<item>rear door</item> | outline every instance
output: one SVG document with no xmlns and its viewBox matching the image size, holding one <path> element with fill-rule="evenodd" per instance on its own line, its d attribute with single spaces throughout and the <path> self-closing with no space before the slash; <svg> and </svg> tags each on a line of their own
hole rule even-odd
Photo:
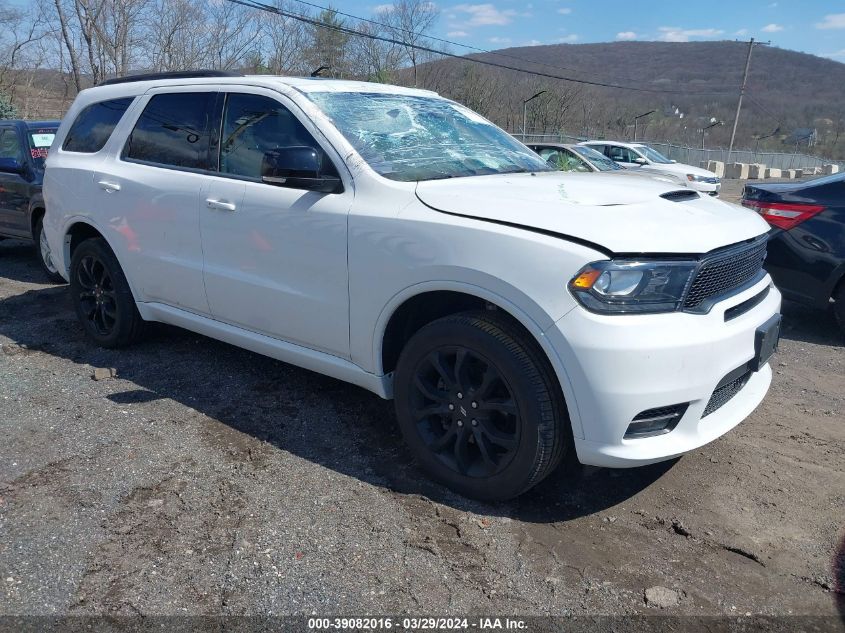
<svg viewBox="0 0 845 633">
<path fill-rule="evenodd" d="M 99 198 L 97 216 L 108 220 L 110 232 L 118 246 L 118 255 L 141 301 L 161 303 L 204 315 L 209 313 L 203 282 L 203 264 L 199 222 L 199 199 L 209 177 L 211 132 L 219 120 L 217 88 L 204 86 L 161 89 L 149 91 L 135 110 L 136 118 L 124 144 L 115 148 L 114 154 L 102 163 L 94 175 L 94 187 Z"/>
<path fill-rule="evenodd" d="M 210 308 L 215 319 L 260 333 L 342 357 L 349 357 L 349 318 L 347 252 L 347 220 L 354 193 L 349 181 L 342 193 L 322 193 L 262 182 L 262 166 L 266 154 L 287 147 L 312 147 L 323 157 L 323 172 L 338 175 L 339 159 L 311 124 L 286 97 L 269 90 L 245 88 L 227 93 L 221 129 L 219 172 L 212 180 L 200 204 L 206 287 Z"/>
<path fill-rule="evenodd" d="M 24 174 L 0 171 L 0 235 L 31 238 L 30 228 L 28 224 L 28 214 L 29 194 L 31 187 L 30 183 Z M 13 159 L 22 165 L 26 165 L 23 142 L 16 127 L 7 125 L 0 127 L 0 158 Z"/>
</svg>

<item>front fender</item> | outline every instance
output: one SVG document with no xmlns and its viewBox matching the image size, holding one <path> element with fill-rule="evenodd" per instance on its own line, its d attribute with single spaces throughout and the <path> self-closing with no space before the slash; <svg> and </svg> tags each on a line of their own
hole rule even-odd
<svg viewBox="0 0 845 633">
<path fill-rule="evenodd" d="M 372 367 L 376 368 L 377 375 L 384 375 L 382 360 L 383 345 L 386 329 L 391 318 L 406 301 L 424 293 L 438 291 L 450 291 L 470 295 L 497 306 L 514 318 L 525 328 L 538 344 L 550 363 L 561 386 L 570 415 L 573 432 L 576 437 L 583 437 L 575 392 L 572 383 L 560 356 L 544 333 L 554 324 L 554 319 L 520 290 L 496 278 L 490 277 L 487 281 L 491 284 L 506 286 L 507 291 L 491 290 L 489 286 L 471 282 L 454 280 L 455 271 L 451 271 L 452 277 L 438 281 L 428 280 L 411 285 L 396 293 L 383 308 L 376 322 L 372 337 Z M 479 271 L 471 271 L 477 276 Z"/>
</svg>

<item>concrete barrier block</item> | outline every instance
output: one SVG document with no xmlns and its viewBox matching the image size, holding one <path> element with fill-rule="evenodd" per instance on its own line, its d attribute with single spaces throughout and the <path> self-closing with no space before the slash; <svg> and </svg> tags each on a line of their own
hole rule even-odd
<svg viewBox="0 0 845 633">
<path fill-rule="evenodd" d="M 795 176 L 793 176 L 797 179 L 803 178 L 805 174 L 804 173 L 805 169 L 795 169 L 794 172 L 795 172 Z"/>
<path fill-rule="evenodd" d="M 766 178 L 781 178 L 782 170 L 777 168 L 766 168 Z"/>
<path fill-rule="evenodd" d="M 796 178 L 796 170 L 792 169 L 782 170 L 782 177 L 790 179 L 792 179 Z"/>
<path fill-rule="evenodd" d="M 762 179 L 766 177 L 766 165 L 762 164 L 752 164 L 749 166 L 749 170 L 748 179 Z"/>
<path fill-rule="evenodd" d="M 749 165 L 744 163 L 733 163 L 725 166 L 725 177 L 729 179 L 748 179 L 749 171 Z"/>
<path fill-rule="evenodd" d="M 823 173 L 826 175 L 830 175 L 834 174 L 839 173 L 840 169 L 839 164 L 829 164 L 823 166 Z"/>
<path fill-rule="evenodd" d="M 721 161 L 709 160 L 704 168 L 714 173 L 716 176 L 721 178 L 725 176 L 725 163 Z"/>
</svg>

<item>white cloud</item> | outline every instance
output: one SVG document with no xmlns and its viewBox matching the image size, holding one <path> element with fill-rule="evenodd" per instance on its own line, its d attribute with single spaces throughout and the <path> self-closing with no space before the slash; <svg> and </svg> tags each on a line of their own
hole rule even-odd
<svg viewBox="0 0 845 633">
<path fill-rule="evenodd" d="M 519 15 L 517 11 L 511 9 L 505 10 L 501 10 L 492 4 L 488 3 L 482 4 L 460 4 L 453 7 L 453 11 L 464 15 L 468 17 L 466 24 L 472 26 L 506 25 L 512 22 L 513 17 Z"/>
<path fill-rule="evenodd" d="M 557 41 L 561 43 L 573 43 L 579 40 L 579 35 L 575 34 L 570 34 L 566 36 L 560 38 L 559 37 Z"/>
<path fill-rule="evenodd" d="M 380 4 L 372 7 L 372 12 L 376 14 L 384 13 L 389 12 L 393 10 L 393 4 Z"/>
<path fill-rule="evenodd" d="M 533 39 L 521 44 L 524 46 L 538 46 L 543 44 L 543 42 L 539 40 Z"/>
<path fill-rule="evenodd" d="M 572 13 L 572 9 L 567 7 L 562 7 L 557 9 L 557 13 L 563 15 L 568 15 Z"/>
<path fill-rule="evenodd" d="M 713 38 L 725 33 L 720 29 L 709 28 L 703 29 L 684 29 L 680 27 L 658 27 L 661 34 L 657 39 L 669 42 L 686 42 L 693 38 Z"/>
<path fill-rule="evenodd" d="M 511 42 L 511 38 L 503 37 L 492 37 L 488 39 L 491 43 L 498 44 L 507 44 Z"/>
<path fill-rule="evenodd" d="M 815 24 L 816 29 L 845 29 L 845 13 L 838 14 L 829 14 L 824 17 L 823 21 Z"/>
<path fill-rule="evenodd" d="M 457 31 L 449 31 L 447 34 L 448 37 L 460 38 L 463 37 L 468 37 L 469 34 L 465 31 L 459 30 L 455 30 Z"/>
<path fill-rule="evenodd" d="M 772 33 L 779 32 L 784 30 L 784 26 L 773 23 L 771 23 L 761 28 L 761 32 Z"/>
<path fill-rule="evenodd" d="M 747 28 L 743 28 L 738 30 L 734 33 L 734 35 L 739 36 L 744 36 L 748 34 L 749 30 Z"/>
<path fill-rule="evenodd" d="M 823 57 L 827 57 L 833 59 L 841 59 L 839 58 L 845 59 L 845 48 L 835 52 L 830 53 L 822 54 Z"/>
<path fill-rule="evenodd" d="M 625 41 L 629 40 L 633 40 L 638 37 L 636 32 L 632 31 L 624 31 L 616 34 L 616 39 Z"/>
</svg>

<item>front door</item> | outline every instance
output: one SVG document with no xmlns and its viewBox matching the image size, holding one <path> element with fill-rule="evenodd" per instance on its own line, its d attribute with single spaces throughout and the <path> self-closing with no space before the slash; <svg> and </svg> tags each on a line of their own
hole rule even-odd
<svg viewBox="0 0 845 633">
<path fill-rule="evenodd" d="M 347 243 L 347 218 L 354 192 L 348 183 L 342 193 L 322 193 L 268 184 L 262 180 L 262 166 L 266 153 L 289 147 L 312 146 L 323 158 L 323 173 L 338 173 L 327 151 L 316 141 L 310 123 L 303 124 L 281 100 L 280 94 L 255 88 L 255 92 L 231 92 L 226 95 L 219 155 L 219 176 L 213 177 L 200 202 L 206 292 L 213 318 L 249 330 L 342 357 L 349 357 Z"/>
<path fill-rule="evenodd" d="M 0 171 L 0 235 L 23 237 L 30 237 L 31 233 L 28 223 L 28 211 L 30 184 L 23 174 Z M 13 159 L 21 165 L 25 165 L 24 151 L 18 131 L 12 127 L 2 127 L 0 131 L 0 158 Z"/>
</svg>

